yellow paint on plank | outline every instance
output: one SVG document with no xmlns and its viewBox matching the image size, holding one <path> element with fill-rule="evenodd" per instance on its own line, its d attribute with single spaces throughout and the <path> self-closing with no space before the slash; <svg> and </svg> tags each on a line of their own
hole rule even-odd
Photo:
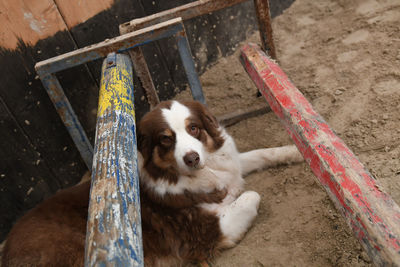
<svg viewBox="0 0 400 267">
<path fill-rule="evenodd" d="M 131 86 L 133 84 L 132 75 L 132 68 L 127 66 L 127 64 L 121 63 L 119 58 L 117 60 L 118 64 L 116 66 L 105 69 L 107 68 L 106 64 L 103 64 L 102 72 L 103 74 L 101 81 L 100 90 L 98 112 L 98 117 L 102 116 L 106 111 L 112 109 L 121 111 L 129 114 L 135 117 L 133 90 Z"/>
</svg>

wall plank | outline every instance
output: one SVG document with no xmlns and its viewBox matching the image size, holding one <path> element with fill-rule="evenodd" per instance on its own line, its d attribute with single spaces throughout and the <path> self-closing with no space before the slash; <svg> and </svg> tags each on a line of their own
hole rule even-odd
<svg viewBox="0 0 400 267">
<path fill-rule="evenodd" d="M 7 107 L 7 112 L 1 111 L 4 127 L 0 127 L 0 136 L 2 136 L 1 154 L 5 159 L 1 161 L 1 166 L 0 170 L 4 170 L 7 179 L 2 180 L 1 188 L 5 190 L 1 194 L 4 199 L 1 206 L 9 209 L 9 213 L 1 213 L 6 215 L 1 218 L 0 239 L 4 238 L 12 223 L 27 209 L 33 206 L 46 196 L 53 193 L 58 189 L 76 183 L 85 171 L 85 167 L 73 143 L 54 108 L 40 81 L 35 77 L 34 64 L 39 61 L 73 50 L 76 46 L 67 29 L 53 1 L 48 0 L 28 1 L 3 1 L 1 3 L 1 12 L 0 17 L 7 27 L 2 27 L 2 38 L 0 42 L 0 97 Z M 86 92 L 96 86 L 88 77 L 90 77 L 85 67 L 80 67 L 60 75 L 60 82 L 67 88 L 76 88 L 74 92 Z M 4 40 L 12 35 L 19 41 L 12 50 Z M 19 13 L 26 16 L 18 20 L 10 17 Z M 87 116 L 81 120 L 86 127 L 90 123 Z M 31 27 L 38 27 L 37 32 Z M 24 33 L 28 30 L 31 35 Z M 29 189 L 31 192 L 27 198 Z"/>
<path fill-rule="evenodd" d="M 4 48 L 11 49 L 17 48 L 19 41 L 29 44 L 34 44 L 39 40 L 53 35 L 57 32 L 65 29 L 63 20 L 57 15 L 57 8 L 53 1 L 47 1 L 43 0 L 37 1 L 15 0 L 11 1 L 7 0 L 0 0 L 0 24 L 2 29 L 0 33 L 0 46 Z"/>
<path fill-rule="evenodd" d="M 0 99 L 0 129 L 1 134 L 0 143 L 0 201 L 2 204 L 0 206 L 0 240 L 3 240 L 8 230 L 16 218 L 16 214 L 20 214 L 33 207 L 34 204 L 40 202 L 44 197 L 48 196 L 59 188 L 59 185 L 55 179 L 46 181 L 45 179 L 53 176 L 51 171 L 43 160 L 39 153 L 35 149 L 30 141 L 18 124 L 4 102 Z"/>
<path fill-rule="evenodd" d="M 54 0 L 55 4 L 57 5 L 58 9 L 64 20 L 66 25 L 70 29 L 79 24 L 82 23 L 103 11 L 110 8 L 113 4 L 115 0 L 78 0 L 74 1 L 66 0 Z"/>
</svg>

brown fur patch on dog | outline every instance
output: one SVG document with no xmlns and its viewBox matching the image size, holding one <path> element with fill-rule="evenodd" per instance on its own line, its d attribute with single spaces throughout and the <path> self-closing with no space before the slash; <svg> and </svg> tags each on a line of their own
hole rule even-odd
<svg viewBox="0 0 400 267">
<path fill-rule="evenodd" d="M 148 198 L 152 200 L 152 202 L 161 206 L 178 209 L 181 208 L 185 208 L 197 205 L 201 203 L 220 203 L 225 197 L 227 193 L 226 189 L 220 190 L 215 189 L 214 191 L 208 193 L 202 192 L 195 193 L 186 191 L 182 194 L 178 194 L 166 193 L 164 195 L 160 195 L 151 188 L 146 188 L 148 187 L 144 186 L 140 189 L 142 194 L 146 194 Z"/>
<path fill-rule="evenodd" d="M 223 237 L 219 227 L 219 220 L 216 215 L 205 211 L 196 206 L 190 206 L 183 208 L 168 207 L 160 204 L 154 201 L 148 193 L 141 194 L 143 244 L 145 256 L 145 266 L 166 266 L 167 263 L 162 260 L 174 258 L 177 259 L 177 264 L 191 262 L 195 262 L 213 258 L 218 253 Z M 170 203 L 176 204 L 181 196 L 176 200 L 172 200 L 173 196 L 170 196 Z"/>
<path fill-rule="evenodd" d="M 19 219 L 10 232 L 3 252 L 2 261 L 2 267 L 11 266 L 83 266 L 84 260 L 84 249 L 86 234 L 86 225 L 88 208 L 90 185 L 90 180 L 78 185 L 62 190 L 43 202 Z"/>
<path fill-rule="evenodd" d="M 224 141 L 223 137 L 221 136 L 221 132 L 218 130 L 219 124 L 217 120 L 204 105 L 198 102 L 194 101 L 185 101 L 181 103 L 190 109 L 190 113 L 191 111 L 192 117 L 188 119 L 196 123 L 201 125 L 200 134 L 198 139 L 202 141 L 205 145 L 208 151 L 212 152 L 217 150 L 223 145 Z"/>
<path fill-rule="evenodd" d="M 176 162 L 173 153 L 175 145 L 175 137 L 168 124 L 162 115 L 161 108 L 170 108 L 172 102 L 168 101 L 161 103 L 143 117 L 138 126 L 138 149 L 142 154 L 144 161 L 143 166 L 149 174 L 154 180 L 160 179 L 164 179 L 171 183 L 177 183 L 178 175 L 176 169 Z M 162 138 L 166 136 L 170 138 L 171 145 L 167 145 L 162 142 Z"/>
</svg>

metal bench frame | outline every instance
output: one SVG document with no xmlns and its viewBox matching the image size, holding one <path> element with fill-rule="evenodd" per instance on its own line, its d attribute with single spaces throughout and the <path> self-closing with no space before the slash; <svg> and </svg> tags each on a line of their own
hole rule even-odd
<svg viewBox="0 0 400 267">
<path fill-rule="evenodd" d="M 55 57 L 40 62 L 35 65 L 36 70 L 59 115 L 70 134 L 84 161 L 90 171 L 92 167 L 93 153 L 93 148 L 70 103 L 64 92 L 64 91 L 55 74 L 60 71 L 70 68 L 98 59 L 106 57 L 109 53 L 114 52 L 122 53 L 129 50 L 163 38 L 174 37 L 176 38 L 179 51 L 189 82 L 194 99 L 203 102 L 205 102 L 200 82 L 197 74 L 195 70 L 195 64 L 193 60 L 183 23 L 181 18 L 177 18 L 120 36 Z"/>
</svg>

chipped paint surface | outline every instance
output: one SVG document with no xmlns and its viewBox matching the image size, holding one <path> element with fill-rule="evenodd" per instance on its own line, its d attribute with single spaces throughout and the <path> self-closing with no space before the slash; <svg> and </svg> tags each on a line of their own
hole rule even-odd
<svg viewBox="0 0 400 267">
<path fill-rule="evenodd" d="M 35 19 L 32 13 L 28 12 L 24 12 L 23 15 L 24 15 L 24 19 L 28 22 L 31 29 L 39 34 L 41 34 L 41 32 L 45 27 L 46 22 L 47 24 L 47 20 L 43 18 L 42 18 L 39 20 Z"/>
<path fill-rule="evenodd" d="M 390 196 L 381 190 L 378 183 L 352 152 L 333 131 L 292 83 L 276 63 L 265 55 L 256 45 L 250 44 L 242 48 L 242 61 L 246 70 L 266 99 L 272 110 L 276 113 L 315 174 L 337 207 L 341 212 L 356 236 L 376 265 L 380 266 L 385 265 L 391 266 L 400 264 L 400 209 Z"/>
<path fill-rule="evenodd" d="M 107 109 L 111 109 L 113 107 L 114 110 L 123 110 L 127 112 L 134 117 L 135 115 L 133 104 L 133 93 L 132 88 L 124 88 L 128 84 L 133 84 L 133 79 L 131 69 L 124 68 L 120 65 L 112 67 L 107 67 L 108 63 L 104 64 L 102 72 L 104 73 L 106 67 L 107 69 L 107 74 L 114 78 L 110 79 L 102 79 L 100 85 L 99 104 L 97 117 L 103 116 Z"/>
<path fill-rule="evenodd" d="M 133 92 L 132 71 L 130 60 L 127 56 L 118 54 L 114 66 L 108 68 L 106 59 L 103 64 L 96 133 L 96 142 L 93 161 L 92 178 L 92 183 L 87 230 L 85 258 L 85 266 L 101 265 L 130 266 L 143 266 L 143 258 L 139 190 L 139 180 L 137 166 L 137 156 Z"/>
</svg>

